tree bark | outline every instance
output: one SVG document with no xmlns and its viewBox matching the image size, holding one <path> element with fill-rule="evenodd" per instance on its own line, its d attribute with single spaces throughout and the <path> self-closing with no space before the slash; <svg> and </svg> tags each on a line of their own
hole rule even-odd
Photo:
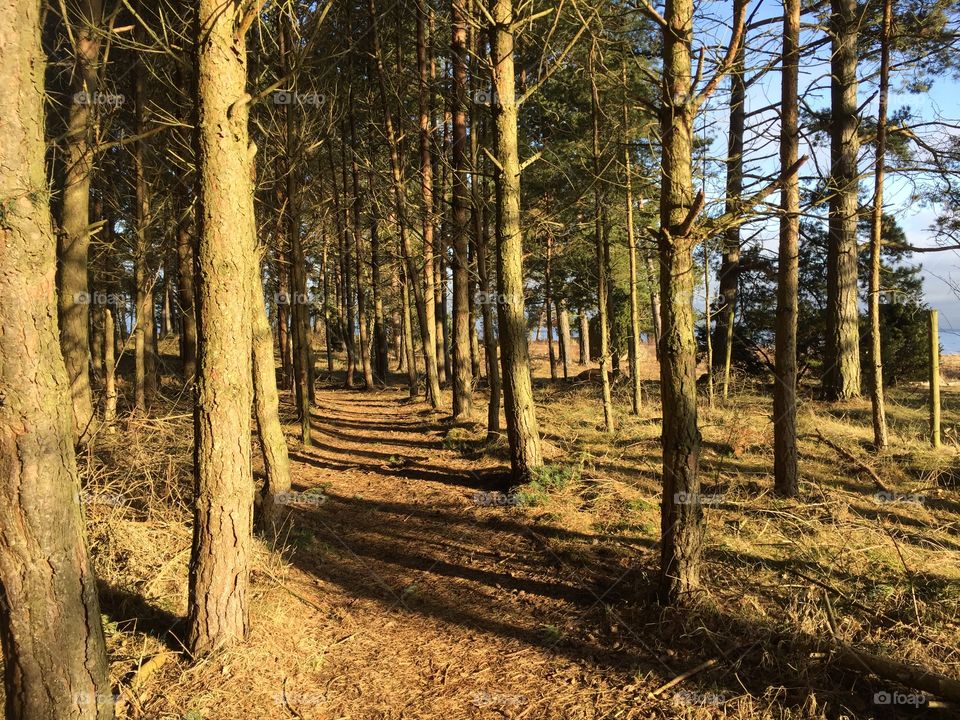
<svg viewBox="0 0 960 720">
<path fill-rule="evenodd" d="M 40 43 L 40 3 L 18 0 L 0 4 L 0 24 L 4 29 L 3 61 L 0 65 L 0 93 L 7 101 L 0 143 L 0 196 L 4 210 L 0 217 L 0 323 L 0 502 L 0 645 L 4 659 L 4 714 L 8 719 L 107 720 L 113 717 L 113 703 L 95 579 L 86 551 L 78 474 L 73 446 L 74 434 L 71 381 L 64 364 L 57 324 L 56 241 L 50 224 L 49 191 L 46 179 L 43 104 L 46 61 Z"/>
<path fill-rule="evenodd" d="M 469 271 L 469 215 L 470 199 L 467 183 L 468 166 L 466 124 L 467 80 L 466 53 L 466 19 L 464 9 L 458 0 L 451 0 L 452 35 L 451 48 L 453 91 L 451 96 L 452 106 L 452 187 L 451 242 L 453 253 L 453 312 L 452 331 L 453 421 L 458 422 L 469 420 L 472 411 L 473 375 L 471 344 L 470 288 Z"/>
<path fill-rule="evenodd" d="M 274 498 L 290 490 L 290 465 L 288 451 L 279 416 L 279 400 L 276 383 L 276 368 L 274 362 L 273 341 L 267 316 L 259 261 L 252 263 L 252 305 L 251 310 L 254 413 L 261 447 L 264 456 L 265 476 L 261 507 L 263 529 L 275 534 L 279 521 L 279 507 Z"/>
<path fill-rule="evenodd" d="M 256 146 L 248 141 L 248 116 L 250 95 L 245 92 L 247 73 L 245 38 L 236 32 L 236 21 L 246 6 L 237 0 L 199 0 L 196 32 L 197 48 L 197 160 L 199 177 L 198 316 L 199 353 L 195 411 L 195 494 L 194 531 L 190 570 L 187 646 L 194 656 L 202 655 L 246 637 L 249 625 L 249 571 L 252 542 L 253 479 L 251 465 L 250 417 L 252 396 L 251 265 L 254 261 L 255 223 L 253 201 L 252 165 Z"/>
<path fill-rule="evenodd" d="M 604 225 L 603 210 L 605 203 L 601 165 L 600 132 L 600 106 L 595 67 L 596 43 L 593 43 L 588 58 L 588 70 L 591 88 L 592 141 L 595 193 L 594 219 L 595 223 L 595 246 L 597 270 L 598 324 L 600 343 L 599 363 L 605 431 L 612 434 L 615 430 L 610 382 L 610 343 L 609 316 L 610 308 L 608 283 L 609 265 L 609 253 Z"/>
<path fill-rule="evenodd" d="M 493 21 L 491 51 L 493 86 L 496 99 L 493 116 L 495 156 L 499 166 L 496 170 L 496 203 L 497 269 L 499 289 L 498 307 L 504 403 L 513 478 L 519 482 L 526 481 L 543 463 L 538 425 L 534 405 L 529 360 L 527 326 L 524 304 L 523 250 L 520 217 L 520 170 L 517 137 L 517 106 L 515 96 L 514 37 L 514 14 L 512 0 L 492 0 L 491 13 Z"/>
<path fill-rule="evenodd" d="M 579 345 L 579 365 L 587 365 L 591 360 L 590 352 L 589 329 L 589 321 L 585 308 L 581 308 L 578 313 L 579 327 L 579 335 L 578 339 Z"/>
<path fill-rule="evenodd" d="M 870 330 L 870 353 L 871 373 L 870 384 L 875 450 L 882 450 L 888 446 L 888 437 L 884 403 L 883 366 L 881 351 L 880 307 L 880 282 L 882 242 L 883 192 L 887 138 L 887 118 L 890 65 L 890 38 L 892 18 L 892 0 L 884 0 L 881 36 L 881 59 L 879 85 L 879 104 L 877 124 L 876 159 L 874 178 L 874 195 L 870 247 L 869 308 Z"/>
<path fill-rule="evenodd" d="M 407 218 L 406 197 L 403 183 L 398 143 L 388 100 L 388 95 L 380 41 L 377 29 L 377 14 L 374 0 L 368 0 L 368 11 L 371 22 L 371 35 L 381 100 L 384 111 L 384 122 L 390 158 L 398 237 L 405 268 L 408 288 L 412 293 L 420 327 L 426 371 L 429 398 L 433 407 L 439 408 L 441 400 L 437 367 L 436 343 L 433 336 L 434 322 L 428 322 L 428 314 L 425 301 L 425 291 L 416 280 L 418 275 L 407 234 Z M 409 362 L 413 354 L 412 337 L 407 334 L 407 357 Z M 420 67 L 420 85 L 425 84 L 424 67 Z M 411 396 L 416 395 L 416 383 L 412 383 Z M 431 272 L 428 264 L 423 271 L 425 277 Z M 428 243 L 425 238 L 423 251 L 426 256 Z M 407 371 L 415 373 L 415 363 L 408 363 L 414 367 Z M 423 147 L 421 147 L 421 164 L 424 158 Z M 420 60 L 418 47 L 418 65 L 425 65 Z M 429 156 L 429 144 L 425 150 Z M 427 130 L 429 134 L 429 111 Z M 423 130 L 421 116 L 421 138 Z M 422 97 L 421 106 L 426 103 Z M 422 21 L 418 14 L 418 23 Z M 426 222 L 423 228 L 426 234 Z M 432 201 L 432 187 L 430 193 Z"/>
<path fill-rule="evenodd" d="M 572 347 L 569 314 L 565 299 L 561 298 L 557 300 L 557 309 L 559 332 L 559 338 L 560 358 L 563 370 L 563 374 L 564 380 L 569 379 L 569 368 L 571 357 L 571 349 Z"/>
<path fill-rule="evenodd" d="M 549 365 L 551 380 L 556 382 L 558 375 L 557 360 L 554 348 L 553 334 L 552 264 L 553 234 L 548 230 L 546 237 L 546 248 L 544 278 L 544 309 L 545 307 Z"/>
<path fill-rule="evenodd" d="M 857 73 L 858 56 L 857 51 L 859 14 L 857 0 L 831 0 L 832 12 L 829 31 L 832 39 L 831 74 L 831 174 L 828 181 L 829 201 L 829 236 L 827 262 L 827 299 L 825 365 L 823 383 L 826 396 L 833 400 L 851 399 L 860 395 L 860 373 L 857 272 L 858 171 L 857 162 L 859 147 L 858 126 Z"/>
<path fill-rule="evenodd" d="M 183 377 L 186 382 L 192 382 L 196 372 L 197 340 L 197 331 L 194 278 L 194 250 L 195 244 L 193 211 L 183 207 L 177 231 L 178 282 L 178 302 L 181 312 L 181 356 Z"/>
<path fill-rule="evenodd" d="M 629 276 L 630 330 L 628 340 L 632 395 L 632 408 L 634 416 L 639 414 L 642 402 L 640 372 L 640 325 L 637 283 L 637 264 L 633 206 L 631 146 L 630 129 L 630 119 L 626 94 L 627 90 L 626 63 L 623 64 L 622 73 L 624 96 L 622 108 L 623 112 L 623 132 L 625 184 L 626 194 L 626 209 Z"/>
<path fill-rule="evenodd" d="M 793 498 L 798 492 L 796 407 L 797 367 L 798 273 L 799 212 L 800 206 L 798 175 L 792 175 L 786 179 L 782 188 L 778 269 L 775 368 L 776 379 L 773 402 L 774 430 L 774 481 L 777 494 Z M 798 97 L 801 0 L 784 0 L 780 156 L 781 168 L 790 168 L 797 162 L 799 140 Z"/>
<path fill-rule="evenodd" d="M 83 442 L 90 434 L 94 413 L 90 376 L 89 326 L 90 318 L 88 262 L 90 242 L 90 192 L 94 155 L 94 94 L 98 88 L 98 65 L 100 58 L 103 13 L 102 0 L 81 0 L 63 21 L 70 27 L 74 45 L 73 94 L 69 101 L 64 156 L 65 165 L 62 189 L 60 231 L 57 239 L 58 261 L 57 293 L 61 348 L 70 383 L 70 392 L 73 406 L 75 438 Z"/>
<path fill-rule="evenodd" d="M 736 307 L 739 279 L 740 243 L 740 226 L 736 225 L 724 232 L 722 261 L 719 276 L 719 298 L 721 302 L 715 333 L 718 349 L 716 356 L 718 363 L 722 363 L 722 394 L 724 399 L 728 397 Z M 726 195 L 725 212 L 741 213 L 743 182 L 743 147 L 744 143 L 746 86 L 745 81 L 745 38 L 739 43 L 731 73 L 731 90 L 729 114 L 728 147 L 726 166 Z M 738 18 L 747 0 L 734 0 L 733 16 Z"/>
<path fill-rule="evenodd" d="M 659 252 L 662 335 L 660 340 L 663 462 L 663 493 L 661 511 L 661 555 L 660 598 L 665 604 L 684 604 L 699 587 L 703 526 L 698 470 L 700 450 L 700 435 L 697 423 L 696 368 L 696 348 L 692 302 L 694 269 L 692 255 L 694 241 L 686 222 L 694 202 L 692 179 L 693 124 L 697 106 L 691 94 L 691 48 L 693 32 L 693 0 L 675 0 L 667 6 L 663 34 L 663 60 L 664 78 L 660 128 L 662 141 L 662 184 L 660 206 Z"/>
</svg>

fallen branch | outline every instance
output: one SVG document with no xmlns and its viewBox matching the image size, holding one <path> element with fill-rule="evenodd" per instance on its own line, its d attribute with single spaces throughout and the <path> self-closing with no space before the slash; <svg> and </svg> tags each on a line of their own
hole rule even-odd
<svg viewBox="0 0 960 720">
<path fill-rule="evenodd" d="M 718 661 L 714 657 L 681 674 L 671 680 L 653 691 L 649 695 L 650 698 L 656 698 L 658 695 L 690 678 L 696 674 L 716 665 Z"/>
<path fill-rule="evenodd" d="M 884 484 L 875 470 L 863 461 L 858 458 L 850 451 L 825 437 L 818 428 L 816 435 L 817 439 L 835 451 L 842 458 L 853 464 L 870 476 L 878 490 L 887 493 L 893 492 Z"/>
<path fill-rule="evenodd" d="M 934 673 L 916 666 L 896 661 L 856 649 L 837 640 L 838 649 L 833 658 L 840 664 L 850 669 L 859 671 L 865 669 L 883 679 L 893 681 L 903 685 L 923 691 L 951 701 L 960 702 L 960 681 L 946 676 Z"/>
</svg>

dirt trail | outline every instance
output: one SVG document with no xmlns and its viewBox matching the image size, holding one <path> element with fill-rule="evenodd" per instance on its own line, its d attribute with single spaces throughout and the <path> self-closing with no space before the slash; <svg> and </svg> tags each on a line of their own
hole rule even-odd
<svg viewBox="0 0 960 720">
<path fill-rule="evenodd" d="M 327 388 L 319 392 L 313 424 L 313 447 L 291 450 L 295 492 L 322 487 L 324 502 L 296 504 L 287 542 L 295 548 L 285 586 L 309 602 L 302 631 L 315 639 L 313 662 L 300 664 L 298 674 L 284 678 L 283 710 L 304 718 L 600 718 L 618 709 L 617 717 L 649 717 L 658 704 L 644 699 L 632 676 L 657 664 L 638 656 L 633 641 L 623 641 L 624 625 L 606 604 L 624 583 L 622 572 L 599 579 L 586 574 L 588 564 L 555 555 L 544 530 L 520 510 L 503 505 L 483 506 L 484 493 L 504 490 L 505 467 L 471 461 L 445 446 L 443 418 L 421 403 L 410 403 L 399 388 L 367 394 Z"/>
</svg>

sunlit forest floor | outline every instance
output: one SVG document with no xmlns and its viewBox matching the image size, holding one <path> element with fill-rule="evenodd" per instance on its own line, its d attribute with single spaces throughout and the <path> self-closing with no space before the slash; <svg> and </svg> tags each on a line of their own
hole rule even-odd
<svg viewBox="0 0 960 720">
<path fill-rule="evenodd" d="M 190 395 L 169 375 L 149 418 L 133 419 L 98 437 L 93 451 L 81 458 L 90 541 L 101 587 L 114 679 L 120 683 L 122 716 L 136 718 L 280 719 L 528 718 L 592 720 L 602 718 L 873 718 L 950 717 L 951 708 L 877 705 L 875 693 L 915 692 L 840 666 L 829 653 L 837 641 L 955 677 L 960 676 L 960 460 L 955 429 L 960 423 L 960 363 L 949 363 L 943 392 L 945 447 L 936 453 L 926 446 L 926 387 L 919 385 L 890 389 L 891 450 L 871 455 L 870 402 L 827 405 L 814 399 L 812 385 L 800 406 L 802 498 L 786 501 L 773 497 L 770 388 L 735 379 L 726 402 L 718 395 L 710 409 L 704 386 L 700 415 L 706 524 L 703 593 L 693 610 L 662 609 L 651 599 L 659 563 L 660 415 L 652 348 L 644 365 L 644 409 L 630 417 L 627 381 L 615 384 L 618 430 L 611 438 L 602 432 L 598 384 L 590 379 L 550 382 L 544 343 L 533 345 L 538 414 L 549 464 L 533 483 L 511 493 L 506 445 L 484 443 L 485 385 L 478 386 L 475 427 L 455 427 L 422 402 L 410 402 L 398 376 L 390 387 L 370 393 L 344 390 L 342 373 L 319 377 L 311 448 L 300 447 L 290 396 L 281 407 L 290 443 L 295 493 L 281 534 L 259 542 L 252 579 L 252 634 L 247 643 L 192 665 L 178 654 L 190 551 L 191 441 Z M 872 468 L 896 497 L 880 495 L 868 472 L 816 437 L 818 432 Z"/>
</svg>

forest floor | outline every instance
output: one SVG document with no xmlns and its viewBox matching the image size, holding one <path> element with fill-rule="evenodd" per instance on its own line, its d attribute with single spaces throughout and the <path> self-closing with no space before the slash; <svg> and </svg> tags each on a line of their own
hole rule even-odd
<svg viewBox="0 0 960 720">
<path fill-rule="evenodd" d="M 736 382 L 727 401 L 701 407 L 703 493 L 707 501 L 703 595 L 692 609 L 673 612 L 652 601 L 659 558 L 659 419 L 655 362 L 646 362 L 646 405 L 638 418 L 627 415 L 627 386 L 616 386 L 619 428 L 612 438 L 601 431 L 597 384 L 587 381 L 549 382 L 543 344 L 535 344 L 536 401 L 549 464 L 533 483 L 510 493 L 505 443 L 484 443 L 485 395 L 478 391 L 474 426 L 456 427 L 422 401 L 409 401 L 401 384 L 368 393 L 342 389 L 342 375 L 319 379 L 311 447 L 301 446 L 288 396 L 281 410 L 290 442 L 294 489 L 280 536 L 258 541 L 252 580 L 251 635 L 248 642 L 190 665 L 180 650 L 190 548 L 190 397 L 170 379 L 152 417 L 128 421 L 81 461 L 92 552 L 99 577 L 114 678 L 122 689 L 122 717 L 233 720 L 287 718 L 334 720 L 505 718 L 591 720 L 603 718 L 945 718 L 955 711 L 934 701 L 918 708 L 913 690 L 840 666 L 830 652 L 837 641 L 960 678 L 960 456 L 954 429 L 960 424 L 960 383 L 942 388 L 947 445 L 937 453 L 924 445 L 925 389 L 918 385 L 890 391 L 891 450 L 871 455 L 869 402 L 827 405 L 807 398 L 800 407 L 802 498 L 785 502 L 772 496 L 769 389 Z M 817 431 L 872 467 L 898 498 L 879 495 L 870 475 L 815 437 Z"/>
</svg>

